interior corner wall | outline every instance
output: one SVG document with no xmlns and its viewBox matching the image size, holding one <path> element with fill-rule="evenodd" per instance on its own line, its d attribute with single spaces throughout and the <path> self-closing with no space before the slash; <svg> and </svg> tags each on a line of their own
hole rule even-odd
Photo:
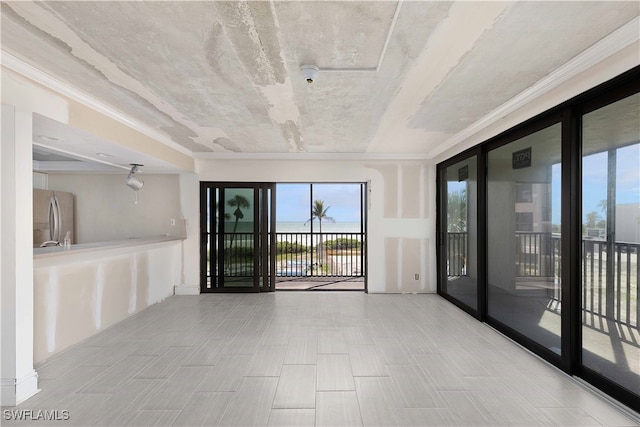
<svg viewBox="0 0 640 427">
<path fill-rule="evenodd" d="M 0 389 L 1 405 L 12 406 L 29 397 L 37 392 L 37 374 L 33 368 L 33 266 L 32 243 L 32 198 L 24 198 L 24 194 L 30 194 L 32 186 L 31 162 L 32 116 L 30 112 L 12 106 L 2 105 L 2 142 L 0 146 L 0 182 L 2 203 L 0 213 L 0 228 L 2 236 L 1 256 L 2 262 L 0 280 L 1 322 L 1 340 Z"/>
<path fill-rule="evenodd" d="M 181 217 L 184 221 L 186 239 L 182 244 L 182 265 L 181 280 L 179 285 L 176 289 L 176 294 L 189 294 L 191 295 L 200 293 L 200 267 L 199 263 L 200 251 L 200 246 L 199 242 L 200 236 L 199 196 L 200 194 L 198 178 L 196 174 L 181 174 L 179 177 L 180 193 Z"/>
<path fill-rule="evenodd" d="M 368 291 L 372 293 L 412 293 L 436 291 L 435 230 L 435 167 L 427 161 L 393 160 L 348 160 L 334 161 L 312 160 L 210 160 L 198 159 L 195 164 L 199 181 L 302 183 L 368 183 L 367 232 L 367 263 Z M 197 260 L 189 260 L 191 265 L 185 265 L 185 269 L 198 269 Z M 198 234 L 187 239 L 190 245 L 197 244 Z"/>
</svg>

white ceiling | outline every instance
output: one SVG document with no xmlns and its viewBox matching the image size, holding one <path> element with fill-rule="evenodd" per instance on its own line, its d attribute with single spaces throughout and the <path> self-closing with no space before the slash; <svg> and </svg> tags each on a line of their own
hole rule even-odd
<svg viewBox="0 0 640 427">
<path fill-rule="evenodd" d="M 19 2 L 2 2 L 2 50 L 145 125 L 192 152 L 283 153 L 419 153 L 426 156 L 438 152 L 459 135 L 640 14 L 640 2 L 563 2 L 327 1 L 135 2 L 113 1 L 91 2 Z M 299 67 L 311 63 L 321 68 L 318 80 L 307 85 Z M 85 150 L 95 157 L 96 147 Z"/>
</svg>

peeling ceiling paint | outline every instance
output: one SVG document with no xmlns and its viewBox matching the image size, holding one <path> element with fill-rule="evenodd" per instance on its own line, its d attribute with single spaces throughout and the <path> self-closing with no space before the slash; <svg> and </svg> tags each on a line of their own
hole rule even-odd
<svg viewBox="0 0 640 427">
<path fill-rule="evenodd" d="M 640 2 L 601 2 L 315 1 L 189 1 L 127 2 L 21 1 L 2 3 L 2 50 L 146 125 L 193 152 L 285 153 L 292 152 L 341 153 L 428 153 L 442 144 L 640 14 Z M 321 67 L 319 78 L 310 86 L 304 81 L 300 68 L 307 63 Z"/>
</svg>

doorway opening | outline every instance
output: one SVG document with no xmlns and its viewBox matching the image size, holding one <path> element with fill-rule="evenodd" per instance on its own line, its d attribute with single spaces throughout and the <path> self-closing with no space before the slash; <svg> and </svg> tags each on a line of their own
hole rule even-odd
<svg viewBox="0 0 640 427">
<path fill-rule="evenodd" d="M 201 269 L 201 292 L 258 292 L 280 290 L 347 290 L 366 291 L 366 183 L 322 184 L 295 184 L 202 182 L 200 191 L 201 229 L 200 261 Z"/>
<path fill-rule="evenodd" d="M 278 183 L 276 195 L 276 290 L 351 290 L 362 291 L 366 290 L 366 183 Z"/>
</svg>

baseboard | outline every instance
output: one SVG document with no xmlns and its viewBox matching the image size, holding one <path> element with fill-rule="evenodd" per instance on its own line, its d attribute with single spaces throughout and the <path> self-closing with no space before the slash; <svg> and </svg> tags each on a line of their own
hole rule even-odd
<svg viewBox="0 0 640 427">
<path fill-rule="evenodd" d="M 31 370 L 30 372 L 18 379 L 0 379 L 1 406 L 16 406 L 28 399 L 39 392 L 38 385 L 38 375 L 35 370 Z"/>
<path fill-rule="evenodd" d="M 186 286 L 179 286 L 179 285 L 174 287 L 174 295 L 199 295 L 200 293 L 200 288 L 198 287 Z"/>
</svg>

